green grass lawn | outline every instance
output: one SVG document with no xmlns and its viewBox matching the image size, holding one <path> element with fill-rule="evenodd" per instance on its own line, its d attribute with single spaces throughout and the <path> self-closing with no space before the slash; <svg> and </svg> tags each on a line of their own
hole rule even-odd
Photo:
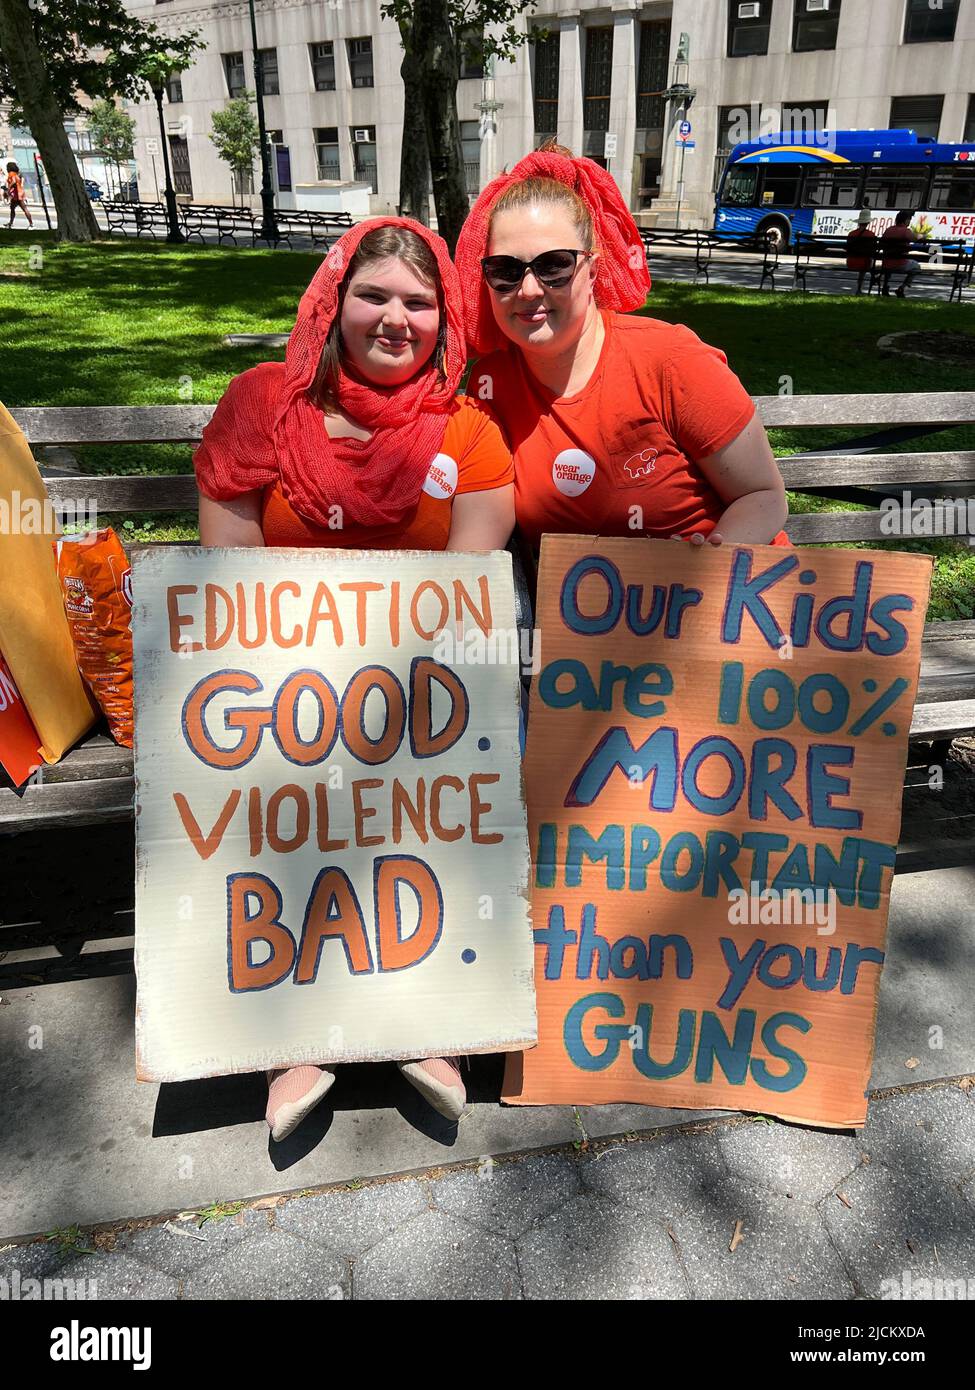
<svg viewBox="0 0 975 1390">
<path fill-rule="evenodd" d="M 90 247 L 56 246 L 46 233 L 18 233 L 0 236 L 0 397 L 7 406 L 216 402 L 232 376 L 270 356 L 283 358 L 284 351 L 223 347 L 222 337 L 233 332 L 283 332 L 291 328 L 300 296 L 319 263 L 320 254 L 167 246 L 163 243 L 110 240 Z M 718 286 L 705 289 L 656 279 L 645 313 L 686 325 L 724 352 L 751 394 L 795 394 L 975 390 L 975 363 L 949 367 L 880 355 L 875 344 L 883 333 L 922 329 L 972 330 L 972 308 L 935 301 L 772 293 Z M 975 615 L 975 552 L 953 541 L 897 542 L 895 547 L 927 550 L 937 556 L 930 617 L 955 618 Z M 91 447 L 78 451 L 82 466 L 93 473 L 190 472 L 189 446 Z M 779 452 L 827 447 L 866 430 L 773 431 L 773 442 Z M 129 522 L 128 532 L 161 539 L 196 537 L 194 516 L 181 516 L 160 525 L 151 518 Z M 943 431 L 900 448 L 929 450 L 975 448 L 975 426 Z M 795 509 L 835 508 L 841 504 L 799 496 Z"/>
</svg>

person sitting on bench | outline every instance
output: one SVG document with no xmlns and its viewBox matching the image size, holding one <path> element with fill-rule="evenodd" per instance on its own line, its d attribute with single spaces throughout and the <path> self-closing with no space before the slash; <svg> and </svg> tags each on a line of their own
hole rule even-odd
<svg viewBox="0 0 975 1390">
<path fill-rule="evenodd" d="M 902 272 L 904 278 L 895 293 L 895 297 L 905 297 L 905 286 L 918 269 L 918 262 L 912 259 L 907 252 L 915 237 L 910 225 L 913 211 L 905 209 L 897 213 L 894 224 L 886 229 L 881 239 L 883 280 L 883 294 L 888 296 L 891 276 L 894 272 Z"/>
<path fill-rule="evenodd" d="M 864 209 L 859 213 L 857 225 L 848 235 L 846 241 L 846 269 L 858 272 L 857 295 L 862 294 L 865 277 L 872 269 L 876 251 L 877 241 L 875 233 L 869 228 L 873 213 L 868 209 Z"/>
</svg>

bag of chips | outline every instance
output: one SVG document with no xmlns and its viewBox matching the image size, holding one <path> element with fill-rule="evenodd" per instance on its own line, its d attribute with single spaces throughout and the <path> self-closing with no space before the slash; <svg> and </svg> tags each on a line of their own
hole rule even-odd
<svg viewBox="0 0 975 1390">
<path fill-rule="evenodd" d="M 58 576 L 78 666 L 108 721 L 112 735 L 121 746 L 133 747 L 133 652 L 131 628 L 131 567 L 116 533 L 110 528 L 73 536 L 64 536 L 57 543 Z"/>
</svg>

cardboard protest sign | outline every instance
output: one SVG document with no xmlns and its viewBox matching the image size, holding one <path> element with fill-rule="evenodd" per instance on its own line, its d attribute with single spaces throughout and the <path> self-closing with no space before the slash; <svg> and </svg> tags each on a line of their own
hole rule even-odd
<svg viewBox="0 0 975 1390">
<path fill-rule="evenodd" d="M 538 604 L 542 665 L 533 685 L 526 758 L 539 1025 L 539 1047 L 508 1062 L 504 1098 L 517 1104 L 639 1102 L 660 1106 L 749 1109 L 821 1125 L 860 1126 L 865 1119 L 877 996 L 931 563 L 929 557 L 872 551 L 693 546 L 671 541 L 544 537 Z"/>
<path fill-rule="evenodd" d="M 132 570 L 135 667 L 137 1075 L 146 1080 L 186 1079 L 290 1064 L 394 1059 L 522 1048 L 535 1040 L 526 822 L 520 782 L 518 646 L 509 555 L 174 548 L 138 553 Z"/>
</svg>

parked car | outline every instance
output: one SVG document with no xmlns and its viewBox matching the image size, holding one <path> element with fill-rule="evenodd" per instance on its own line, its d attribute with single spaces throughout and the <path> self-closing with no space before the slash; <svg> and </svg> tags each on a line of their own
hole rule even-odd
<svg viewBox="0 0 975 1390">
<path fill-rule="evenodd" d="M 88 179 L 83 180 L 86 193 L 92 202 L 102 201 L 103 197 L 101 186 L 95 181 Z"/>
</svg>

